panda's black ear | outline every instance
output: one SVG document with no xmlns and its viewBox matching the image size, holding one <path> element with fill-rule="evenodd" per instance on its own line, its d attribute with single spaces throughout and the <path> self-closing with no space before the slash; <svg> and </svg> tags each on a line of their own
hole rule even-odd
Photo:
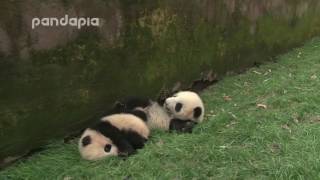
<svg viewBox="0 0 320 180">
<path fill-rule="evenodd" d="M 86 146 L 90 144 L 91 144 L 91 137 L 89 136 L 85 136 L 82 140 L 82 146 Z"/>
<path fill-rule="evenodd" d="M 195 119 L 196 118 L 200 117 L 201 113 L 202 115 L 202 111 L 201 107 L 196 107 L 196 109 L 195 107 L 193 111 L 194 111 L 193 115 Z"/>
</svg>

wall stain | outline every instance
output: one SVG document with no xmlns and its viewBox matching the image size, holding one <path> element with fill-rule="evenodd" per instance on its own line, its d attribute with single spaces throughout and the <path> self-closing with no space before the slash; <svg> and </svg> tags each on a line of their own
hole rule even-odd
<svg viewBox="0 0 320 180">
<path fill-rule="evenodd" d="M 267 60 L 278 54 L 298 45 L 320 33 L 320 2 L 316 0 L 297 1 L 287 0 L 200 0 L 196 1 L 174 0 L 155 1 L 137 0 L 94 0 L 89 3 L 84 0 L 28 0 L 24 1 L 6 1 L 0 4 L 0 138 L 0 160 L 10 156 L 14 157 L 31 149 L 45 144 L 49 139 L 62 137 L 72 132 L 80 130 L 93 122 L 92 119 L 107 110 L 114 101 L 123 96 L 134 95 L 155 96 L 162 87 L 172 87 L 177 81 L 186 86 L 203 72 L 211 70 L 220 77 L 230 71 L 238 71 Z M 59 17 L 65 15 L 99 17 L 105 20 L 101 28 L 85 28 L 80 30 L 70 27 L 57 27 L 53 28 L 41 27 L 35 30 L 31 30 L 31 18 L 36 17 Z"/>
</svg>

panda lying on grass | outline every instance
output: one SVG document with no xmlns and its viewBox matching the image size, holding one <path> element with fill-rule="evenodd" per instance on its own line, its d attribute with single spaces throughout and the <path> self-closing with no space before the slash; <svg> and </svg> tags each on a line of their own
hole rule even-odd
<svg viewBox="0 0 320 180">
<path fill-rule="evenodd" d="M 134 112 L 135 115 L 147 120 L 146 121 L 147 125 L 150 129 L 160 129 L 172 131 L 183 132 L 192 132 L 193 127 L 198 123 L 202 122 L 204 117 L 204 106 L 202 101 L 198 94 L 194 92 L 190 91 L 181 91 L 172 95 L 159 100 L 155 101 L 148 99 L 134 97 L 128 98 L 122 101 L 118 102 L 114 108 L 114 113 Z"/>
<path fill-rule="evenodd" d="M 97 160 L 109 156 L 128 156 L 135 153 L 137 148 L 138 149 L 142 148 L 148 139 L 150 133 L 149 129 L 161 129 L 180 132 L 192 132 L 193 127 L 198 123 L 203 121 L 204 113 L 204 106 L 202 100 L 196 93 L 189 91 L 182 91 L 156 101 L 149 99 L 134 97 L 126 99 L 117 103 L 114 107 L 110 114 L 102 118 L 98 123 L 91 127 L 86 129 L 79 140 L 79 150 L 82 157 L 88 160 Z"/>
<path fill-rule="evenodd" d="M 136 150 L 142 148 L 148 139 L 150 133 L 149 129 L 143 120 L 132 114 L 123 113 L 119 114 L 115 114 L 103 117 L 98 123 L 86 129 L 82 135 L 79 141 L 79 150 L 81 155 L 84 159 L 91 160 L 98 160 L 110 156 L 128 156 L 134 154 Z"/>
</svg>

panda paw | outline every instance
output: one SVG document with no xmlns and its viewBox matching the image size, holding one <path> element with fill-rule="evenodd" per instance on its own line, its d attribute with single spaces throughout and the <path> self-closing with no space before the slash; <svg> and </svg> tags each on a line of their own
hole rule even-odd
<svg viewBox="0 0 320 180">
<path fill-rule="evenodd" d="M 192 133 L 192 130 L 197 123 L 193 121 L 189 120 L 173 119 L 172 119 L 170 123 L 169 131 L 170 129 L 170 131 L 174 131 L 184 133 Z"/>
<path fill-rule="evenodd" d="M 182 126 L 181 132 L 188 133 L 192 133 L 193 128 L 194 128 L 197 123 L 193 122 L 189 121 L 191 122 L 187 122 L 183 128 Z"/>
</svg>

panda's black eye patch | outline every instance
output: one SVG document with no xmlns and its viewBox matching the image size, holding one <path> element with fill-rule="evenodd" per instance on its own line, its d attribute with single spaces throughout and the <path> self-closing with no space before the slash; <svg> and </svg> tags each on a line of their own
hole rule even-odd
<svg viewBox="0 0 320 180">
<path fill-rule="evenodd" d="M 202 109 L 199 107 L 195 107 L 197 108 L 194 108 L 193 112 L 194 110 L 194 115 L 193 113 L 194 117 L 195 118 L 201 117 L 200 116 L 202 113 Z"/>
<path fill-rule="evenodd" d="M 112 145 L 108 144 L 106 146 L 105 144 L 104 151 L 106 152 L 110 152 Z"/>
<path fill-rule="evenodd" d="M 177 103 L 175 107 L 175 111 L 178 112 L 180 111 L 183 105 L 181 103 Z"/>
<path fill-rule="evenodd" d="M 89 136 L 85 136 L 82 140 L 82 145 L 85 146 L 89 145 L 91 142 L 91 137 Z"/>
</svg>

